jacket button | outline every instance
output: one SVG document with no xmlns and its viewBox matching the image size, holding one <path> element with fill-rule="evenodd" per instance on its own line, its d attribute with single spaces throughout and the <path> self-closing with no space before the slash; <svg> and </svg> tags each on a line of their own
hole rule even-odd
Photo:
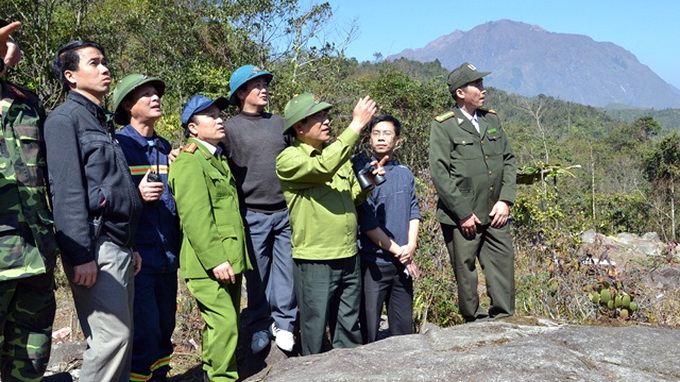
<svg viewBox="0 0 680 382">
<path fill-rule="evenodd" d="M 488 174 L 491 175 L 492 173 L 492 171 L 488 171 Z"/>
</svg>

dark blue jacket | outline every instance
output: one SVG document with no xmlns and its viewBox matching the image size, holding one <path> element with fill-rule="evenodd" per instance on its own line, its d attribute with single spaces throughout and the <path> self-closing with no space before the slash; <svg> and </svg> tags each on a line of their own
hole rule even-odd
<svg viewBox="0 0 680 382">
<path fill-rule="evenodd" d="M 375 187 L 364 203 L 357 207 L 359 227 L 358 247 L 362 260 L 366 260 L 384 262 L 389 261 L 398 263 L 395 257 L 390 253 L 382 249 L 367 236 L 365 232 L 379 227 L 392 239 L 401 246 L 408 244 L 408 232 L 411 219 L 421 219 L 415 189 L 415 177 L 407 167 L 400 165 L 395 161 L 389 161 L 384 165 L 386 182 Z M 370 160 L 378 160 L 375 156 Z"/>
<path fill-rule="evenodd" d="M 108 236 L 115 244 L 125 247 L 134 247 L 134 235 L 142 208 L 141 197 L 130 176 L 124 156 L 119 145 L 113 137 L 113 125 L 107 112 L 101 107 L 77 92 L 70 91 L 66 100 L 49 115 L 45 123 L 45 137 L 53 210 L 57 239 L 65 262 L 71 265 L 80 265 L 94 260 L 95 235 L 91 222 L 98 217 L 103 217 L 102 235 Z"/>
<path fill-rule="evenodd" d="M 116 137 L 122 148 L 135 184 L 139 184 L 149 168 L 159 174 L 165 187 L 163 194 L 158 202 L 144 203 L 144 208 L 137 231 L 135 239 L 136 249 L 142 257 L 142 273 L 153 274 L 175 272 L 177 268 L 179 246 L 178 219 L 174 200 L 168 186 L 168 155 L 171 149 L 169 142 L 156 134 L 151 137 L 144 137 L 131 126 L 128 125 L 116 133 Z"/>
</svg>

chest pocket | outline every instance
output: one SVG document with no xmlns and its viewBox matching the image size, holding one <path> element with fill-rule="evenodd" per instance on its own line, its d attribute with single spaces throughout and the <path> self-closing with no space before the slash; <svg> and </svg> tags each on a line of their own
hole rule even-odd
<svg viewBox="0 0 680 382">
<path fill-rule="evenodd" d="M 497 132 L 492 134 L 487 134 L 486 138 L 486 142 L 484 150 L 487 155 L 502 155 L 504 150 L 503 149 L 503 140 L 502 133 Z"/>
<path fill-rule="evenodd" d="M 24 163 L 26 167 L 26 171 L 17 171 L 16 175 L 19 182 L 31 186 L 44 186 L 43 170 L 46 164 L 44 154 L 42 150 L 44 140 L 40 130 L 37 125 L 18 125 L 14 127 L 17 139 L 17 147 Z"/>
<path fill-rule="evenodd" d="M 219 198 L 223 198 L 227 197 L 231 195 L 229 182 L 228 178 L 217 171 L 217 170 L 208 172 L 208 176 L 209 180 L 214 188 L 216 197 Z"/>
<path fill-rule="evenodd" d="M 464 160 L 475 159 L 481 157 L 481 152 L 479 148 L 479 144 L 471 137 L 454 137 L 453 140 L 454 145 L 452 153 L 452 159 Z"/>
</svg>

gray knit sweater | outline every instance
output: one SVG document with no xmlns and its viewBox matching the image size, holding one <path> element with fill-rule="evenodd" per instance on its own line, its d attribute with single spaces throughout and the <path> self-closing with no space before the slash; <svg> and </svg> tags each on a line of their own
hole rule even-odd
<svg viewBox="0 0 680 382">
<path fill-rule="evenodd" d="M 235 178 L 240 199 L 241 205 L 248 209 L 263 212 L 272 212 L 284 210 L 286 207 L 280 184 L 275 172 L 275 164 L 277 155 L 289 144 L 282 133 L 285 121 L 282 117 L 268 113 L 256 114 L 242 112 L 225 122 L 226 137 L 224 142 L 231 169 Z"/>
</svg>

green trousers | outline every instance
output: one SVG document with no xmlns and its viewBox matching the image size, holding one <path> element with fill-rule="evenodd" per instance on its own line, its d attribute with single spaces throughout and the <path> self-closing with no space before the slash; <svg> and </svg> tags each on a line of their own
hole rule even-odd
<svg viewBox="0 0 680 382">
<path fill-rule="evenodd" d="M 512 244 L 511 227 L 507 224 L 501 228 L 493 228 L 489 226 L 478 227 L 478 231 L 474 238 L 466 238 L 457 227 L 445 224 L 441 224 L 444 237 L 458 286 L 458 295 L 460 311 L 464 318 L 468 322 L 486 318 L 498 318 L 514 314 L 515 303 L 514 272 L 514 252 Z M 490 307 L 488 312 L 480 306 L 477 290 L 478 282 L 478 276 L 476 266 L 477 258 L 485 274 L 487 291 L 491 300 Z"/>
<path fill-rule="evenodd" d="M 0 378 L 3 382 L 22 381 L 40 381 L 47 367 L 50 354 L 52 326 L 55 314 L 56 305 L 54 295 L 54 277 L 52 271 L 45 274 L 14 280 L 0 281 Z"/>
<path fill-rule="evenodd" d="M 300 312 L 301 349 L 302 355 L 318 354 L 322 351 L 324 339 L 326 335 L 326 324 L 328 323 L 331 336 L 331 343 L 334 348 L 347 348 L 359 346 L 363 342 L 359 326 L 359 315 L 361 299 L 361 281 L 359 257 L 355 255 L 349 258 L 321 261 L 295 260 L 294 277 L 295 290 Z"/>
<path fill-rule="evenodd" d="M 234 381 L 238 380 L 236 357 L 238 338 L 238 319 L 240 300 L 241 282 L 242 276 L 238 274 L 236 284 L 226 284 L 220 283 L 213 279 L 207 278 L 186 280 L 187 287 L 197 301 L 202 316 L 205 322 L 202 334 L 202 355 L 203 369 L 207 374 L 211 382 Z"/>
</svg>

